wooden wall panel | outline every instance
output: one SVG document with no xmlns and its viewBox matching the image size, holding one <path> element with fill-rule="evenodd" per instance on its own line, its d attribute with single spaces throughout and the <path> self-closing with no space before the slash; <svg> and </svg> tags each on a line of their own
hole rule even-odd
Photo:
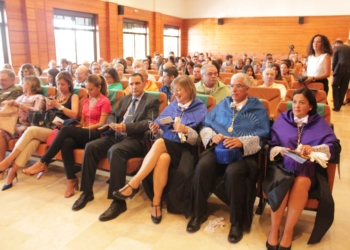
<svg viewBox="0 0 350 250">
<path fill-rule="evenodd" d="M 289 49 L 289 45 L 293 44 L 297 53 L 306 55 L 306 47 L 313 35 L 319 33 L 326 35 L 332 43 L 338 36 L 345 40 L 349 35 L 349 30 L 350 16 L 325 16 L 319 17 L 304 17 L 304 24 L 298 24 L 298 17 L 270 17 L 248 18 L 232 18 L 224 19 L 224 25 L 218 25 L 217 19 L 185 19 L 184 26 L 188 35 L 188 53 L 194 53 L 195 51 L 206 52 L 211 52 L 218 57 L 223 57 L 229 53 L 237 57 L 244 53 L 251 55 L 256 54 L 262 57 L 267 53 L 271 53 L 281 57 L 287 56 Z"/>
</svg>

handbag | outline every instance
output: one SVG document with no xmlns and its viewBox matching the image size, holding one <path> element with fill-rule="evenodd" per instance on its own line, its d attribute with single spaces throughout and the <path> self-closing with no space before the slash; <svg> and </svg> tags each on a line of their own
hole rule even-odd
<svg viewBox="0 0 350 250">
<path fill-rule="evenodd" d="M 14 134 L 19 115 L 17 107 L 6 105 L 0 107 L 0 129 L 1 129 L 11 134 Z"/>
<path fill-rule="evenodd" d="M 54 128 L 57 126 L 52 123 L 52 122 L 56 116 L 63 114 L 61 110 L 53 110 L 41 111 L 37 111 L 29 110 L 28 113 L 28 120 L 27 120 L 32 126 L 36 126 L 50 128 Z"/>
<path fill-rule="evenodd" d="M 46 141 L 46 143 L 48 146 L 52 146 L 51 145 L 58 134 L 60 130 L 59 129 L 56 129 L 52 130 Z"/>
</svg>

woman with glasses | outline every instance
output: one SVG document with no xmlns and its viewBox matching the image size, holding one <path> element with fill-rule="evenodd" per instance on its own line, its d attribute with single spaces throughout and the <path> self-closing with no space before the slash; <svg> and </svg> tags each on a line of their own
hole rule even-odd
<svg viewBox="0 0 350 250">
<path fill-rule="evenodd" d="M 108 86 L 108 90 L 122 90 L 124 89 L 123 86 L 120 81 L 118 72 L 117 71 L 115 68 L 107 68 L 104 73 L 103 75 L 106 80 Z"/>
</svg>

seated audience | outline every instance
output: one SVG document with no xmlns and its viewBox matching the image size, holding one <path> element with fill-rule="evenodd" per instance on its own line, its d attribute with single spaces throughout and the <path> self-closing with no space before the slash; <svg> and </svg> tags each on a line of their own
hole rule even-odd
<svg viewBox="0 0 350 250">
<path fill-rule="evenodd" d="M 0 71 L 0 106 L 3 101 L 9 100 L 13 100 L 23 94 L 22 90 L 21 88 L 16 86 L 15 83 L 15 75 L 13 71 L 11 70 L 5 69 Z"/>
<path fill-rule="evenodd" d="M 7 100 L 2 102 L 1 105 L 8 105 L 20 108 L 19 109 L 19 115 L 18 122 L 16 126 L 15 133 L 11 134 L 5 131 L 0 130 L 0 162 L 5 158 L 5 154 L 7 147 L 7 142 L 11 139 L 15 138 L 19 138 L 24 132 L 31 124 L 31 121 L 28 122 L 29 110 L 38 111 L 45 110 L 45 97 L 41 94 L 42 92 L 39 79 L 35 76 L 27 76 L 23 78 L 23 85 L 22 87 L 23 91 L 23 95 L 19 96 L 14 100 Z"/>
<path fill-rule="evenodd" d="M 74 81 L 75 77 L 75 74 L 78 67 L 79 67 L 77 63 L 73 63 L 71 64 L 70 64 L 67 71 L 70 73 Z"/>
<path fill-rule="evenodd" d="M 236 62 L 235 67 L 236 70 L 241 70 L 242 69 L 244 65 L 243 64 L 243 60 L 242 59 L 238 59 Z"/>
<path fill-rule="evenodd" d="M 117 63 L 114 68 L 117 70 L 120 81 L 124 81 L 129 79 L 128 78 L 124 76 L 124 65 L 120 63 Z"/>
<path fill-rule="evenodd" d="M 245 62 L 245 65 L 251 65 L 251 64 L 253 60 L 250 58 L 246 58 L 244 62 Z"/>
<path fill-rule="evenodd" d="M 196 83 L 195 85 L 197 93 L 200 94 L 212 95 L 215 99 L 217 104 L 226 97 L 230 95 L 230 91 L 228 87 L 223 83 L 217 80 L 217 69 L 214 65 L 210 64 L 206 65 L 204 65 L 201 69 L 202 81 Z"/>
<path fill-rule="evenodd" d="M 143 69 L 147 70 L 151 70 L 151 65 L 148 59 L 143 59 L 145 60 L 142 60 Z"/>
<path fill-rule="evenodd" d="M 251 86 L 255 86 L 257 85 L 255 81 L 256 78 L 254 72 L 253 67 L 250 65 L 245 65 L 242 69 L 242 73 L 244 73 L 248 75 L 251 82 Z"/>
<path fill-rule="evenodd" d="M 87 67 L 83 65 L 78 67 L 75 74 L 76 80 L 74 82 L 74 87 L 81 87 L 85 88 L 88 80 L 89 74 L 88 68 L 85 68 Z"/>
<path fill-rule="evenodd" d="M 16 143 L 14 148 L 10 154 L 4 160 L 0 162 L 0 171 L 10 168 L 5 184 L 8 188 L 12 187 L 12 181 L 16 174 L 19 167 L 24 167 L 29 159 L 40 143 L 44 143 L 47 139 L 52 131 L 52 129 L 43 127 L 34 126 L 30 126 L 19 139 Z M 67 72 L 60 72 L 56 78 L 58 95 L 53 98 L 52 100 L 46 99 L 46 109 L 56 111 L 61 110 L 61 114 L 57 114 L 55 115 L 64 120 L 70 118 L 77 118 L 79 110 L 79 97 L 75 94 L 73 94 L 73 83 L 71 75 Z M 72 194 L 71 190 L 67 189 L 66 196 L 71 196 Z M 56 69 L 49 69 L 54 70 L 59 71 Z M 59 123 L 58 126 L 62 126 Z"/>
<path fill-rule="evenodd" d="M 268 68 L 264 70 L 263 74 L 263 78 L 264 82 L 263 85 L 257 86 L 259 87 L 276 88 L 278 88 L 280 91 L 281 96 L 281 100 L 284 100 L 286 93 L 287 92 L 285 87 L 283 84 L 279 84 L 274 82 L 275 78 L 275 72 L 273 69 L 269 68 Z"/>
<path fill-rule="evenodd" d="M 97 62 L 93 62 L 95 63 L 92 63 L 91 68 L 90 68 L 93 74 L 100 74 L 102 73 L 101 68 L 101 67 Z"/>
<path fill-rule="evenodd" d="M 135 72 L 141 74 L 143 76 L 144 84 L 144 91 L 157 92 L 159 91 L 158 86 L 155 82 L 148 79 L 149 73 L 148 75 L 147 71 L 142 68 L 140 68 Z M 131 90 L 129 86 L 124 90 L 125 95 L 127 95 L 131 93 Z"/>
<path fill-rule="evenodd" d="M 51 86 L 56 87 L 56 77 L 59 72 L 59 70 L 57 69 L 51 69 L 47 71 L 47 77 L 48 85 Z"/>
<path fill-rule="evenodd" d="M 100 75 L 102 73 L 103 74 L 107 68 L 109 68 L 113 66 L 111 65 L 106 61 L 103 61 L 101 65 L 100 63 L 101 71 Z"/>
<path fill-rule="evenodd" d="M 193 62 L 188 62 L 187 64 L 186 62 L 185 71 L 184 73 L 187 75 L 193 75 L 193 71 L 195 63 Z"/>
<path fill-rule="evenodd" d="M 6 63 L 6 64 L 3 65 L 3 69 L 7 69 L 13 71 L 14 71 L 14 70 L 11 64 Z"/>
<path fill-rule="evenodd" d="M 203 144 L 206 149 L 201 155 L 196 167 L 193 179 L 192 202 L 192 208 L 193 216 L 187 225 L 187 231 L 192 233 L 198 231 L 202 223 L 206 221 L 208 217 L 207 210 L 207 199 L 213 191 L 219 188 L 222 190 L 221 197 L 225 197 L 225 203 L 229 205 L 231 226 L 228 237 L 228 241 L 234 243 L 239 242 L 243 236 L 243 231 L 249 231 L 252 221 L 253 209 L 256 193 L 256 183 L 259 174 L 258 163 L 258 152 L 261 148 L 262 144 L 262 139 L 269 137 L 269 119 L 265 108 L 257 98 L 249 97 L 249 93 L 250 81 L 247 75 L 243 73 L 239 73 L 234 75 L 231 81 L 231 96 L 225 97 L 223 101 L 217 104 L 215 108 L 208 113 L 203 123 L 203 127 L 200 133 Z M 218 177 L 223 178 L 219 185 L 215 184 Z"/>
<path fill-rule="evenodd" d="M 108 199 L 112 200 L 110 207 L 98 217 L 100 221 L 107 221 L 115 218 L 126 211 L 126 202 L 115 198 L 112 193 L 125 185 L 126 172 L 128 159 L 136 157 L 144 157 L 146 149 L 145 144 L 144 134 L 148 129 L 148 122 L 158 116 L 159 100 L 144 91 L 144 81 L 141 74 L 135 73 L 129 77 L 129 86 L 132 90 L 130 95 L 123 96 L 120 100 L 116 109 L 108 118 L 107 123 L 110 129 L 105 132 L 106 136 L 90 142 L 86 144 L 85 149 L 82 169 L 81 194 L 79 198 L 73 205 L 72 210 L 77 211 L 85 207 L 88 202 L 94 200 L 93 188 L 98 162 L 102 159 L 107 157 L 110 167 L 110 178 L 108 192 Z"/>
<path fill-rule="evenodd" d="M 135 60 L 133 63 L 134 74 L 135 72 L 136 74 L 138 69 L 143 69 L 143 65 L 141 60 Z M 147 71 L 148 76 L 148 80 L 150 80 L 154 82 L 156 82 L 156 81 L 155 77 L 151 74 L 150 75 Z"/>
<path fill-rule="evenodd" d="M 124 200 L 130 197 L 131 199 L 137 192 L 140 184 L 153 170 L 153 188 L 154 196 L 152 202 L 151 220 L 156 224 L 160 224 L 162 217 L 162 194 L 168 179 L 174 180 L 174 176 L 169 176 L 169 168 L 177 169 L 188 168 L 193 168 L 192 162 L 189 158 L 196 158 L 197 149 L 196 145 L 198 136 L 197 132 L 207 112 L 205 104 L 196 97 L 196 91 L 191 78 L 189 76 L 183 75 L 175 79 L 172 84 L 174 91 L 175 101 L 173 101 L 153 123 L 150 123 L 149 127 L 153 134 L 157 139 L 146 156 L 138 173 L 131 179 L 127 185 L 112 194 L 119 200 Z M 176 206 L 182 207 L 180 204 L 185 202 L 184 196 L 177 193 L 180 198 L 173 197 L 173 199 L 177 199 Z M 168 124 L 162 124 L 161 118 L 170 117 L 175 121 Z M 191 175 L 182 177 L 181 183 L 185 183 Z M 189 189 L 182 190 L 190 194 Z M 174 190 L 181 184 L 179 183 Z M 181 169 L 180 173 L 184 173 Z"/>
<path fill-rule="evenodd" d="M 42 175 L 48 171 L 48 166 L 50 162 L 61 149 L 63 162 L 68 181 L 67 191 L 66 192 L 65 197 L 71 197 L 74 193 L 74 189 L 78 189 L 79 183 L 75 173 L 74 149 L 85 149 L 85 144 L 101 137 L 100 132 L 96 129 L 106 123 L 107 117 L 111 112 L 111 105 L 109 100 L 106 96 L 107 92 L 107 86 L 105 80 L 102 75 L 90 75 L 87 80 L 86 88 L 89 96 L 89 98 L 84 101 L 81 121 L 75 126 L 63 126 L 54 140 L 44 155 L 40 159 L 40 160 L 30 167 L 21 171 L 25 174 L 30 175 L 38 174 L 38 179 L 40 179 Z"/>
<path fill-rule="evenodd" d="M 159 90 L 159 92 L 162 92 L 166 94 L 168 99 L 168 102 L 170 102 L 172 97 L 171 84 L 172 83 L 174 79 L 178 77 L 178 72 L 176 68 L 174 67 L 170 67 L 163 70 L 163 75 L 162 79 L 163 85 Z"/>
<path fill-rule="evenodd" d="M 49 69 L 56 68 L 57 68 L 57 64 L 55 60 L 50 60 L 48 64 L 48 66 L 49 68 L 44 70 L 43 72 L 46 73 Z"/>
<path fill-rule="evenodd" d="M 193 71 L 194 83 L 196 83 L 202 80 L 201 70 L 202 66 L 201 64 L 197 64 L 195 65 L 194 66 Z"/>
<path fill-rule="evenodd" d="M 123 86 L 120 81 L 118 73 L 115 68 L 108 68 L 104 71 L 103 75 L 106 81 L 108 87 L 106 88 L 109 90 L 124 90 Z"/>
<path fill-rule="evenodd" d="M 274 63 L 272 64 L 271 64 L 270 68 L 272 68 L 274 70 L 275 74 L 275 80 L 284 80 L 283 76 L 282 78 L 280 67 L 279 64 L 275 63 Z"/>
<path fill-rule="evenodd" d="M 325 159 L 331 159 L 339 152 L 340 148 L 339 142 L 330 126 L 327 123 L 317 112 L 317 105 L 315 97 L 312 91 L 305 88 L 294 91 L 293 99 L 292 110 L 282 113 L 273 124 L 271 131 L 271 138 L 268 142 L 270 146 L 270 165 L 267 170 L 267 176 L 264 180 L 263 187 L 271 206 L 271 226 L 266 245 L 268 249 L 291 249 L 294 228 L 307 202 L 309 195 L 312 195 L 312 189 L 316 189 L 317 198 L 319 199 L 319 205 L 313 231 L 307 244 L 313 244 L 319 242 L 332 224 L 334 215 L 334 202 L 327 181 L 327 177 L 326 162 L 318 161 L 314 162 L 309 159 L 315 153 L 319 154 L 320 152 L 324 154 Z M 287 155 L 288 151 L 292 151 L 296 152 L 307 159 L 304 163 L 300 163 Z M 280 231 L 282 219 L 287 206 L 285 225 L 282 233 Z M 292 173 L 294 177 L 286 176 L 285 171 Z M 281 233 L 282 237 L 279 242 L 279 235 Z"/>
<path fill-rule="evenodd" d="M 261 75 L 261 70 L 260 72 L 261 67 L 261 63 L 258 61 L 254 61 L 252 64 L 255 76 L 256 75 Z"/>
<path fill-rule="evenodd" d="M 61 66 L 60 71 L 68 71 L 69 63 L 67 59 L 66 58 L 62 58 L 61 61 Z"/>
<path fill-rule="evenodd" d="M 286 76 L 290 76 L 289 69 L 289 64 L 285 61 L 283 59 L 280 65 L 281 76 L 283 77 Z"/>
<path fill-rule="evenodd" d="M 225 72 L 226 68 L 227 67 L 231 67 L 231 71 L 235 66 L 233 62 L 233 56 L 229 54 L 229 55 L 226 56 L 226 60 L 227 61 L 223 62 L 221 70 L 223 71 L 221 72 Z"/>
<path fill-rule="evenodd" d="M 20 69 L 18 73 L 18 74 L 20 81 L 20 85 L 23 85 L 23 78 L 27 76 L 34 76 L 36 75 L 33 67 L 31 64 L 26 63 L 26 64 L 21 65 Z M 40 81 L 39 82 L 40 84 Z"/>
</svg>

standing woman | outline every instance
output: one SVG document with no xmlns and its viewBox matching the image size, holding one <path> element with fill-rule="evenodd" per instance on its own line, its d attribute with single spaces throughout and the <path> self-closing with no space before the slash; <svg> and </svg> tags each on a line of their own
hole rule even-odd
<svg viewBox="0 0 350 250">
<path fill-rule="evenodd" d="M 23 95 L 19 96 L 16 100 L 3 101 L 2 105 L 6 104 L 12 106 L 19 107 L 19 117 L 18 122 L 16 126 L 15 132 L 13 135 L 0 129 L 0 161 L 4 160 L 7 147 L 7 143 L 10 139 L 17 138 L 21 137 L 21 136 L 30 124 L 28 121 L 29 110 L 40 111 L 45 109 L 45 97 L 41 94 L 42 92 L 39 79 L 35 76 L 28 76 L 23 78 L 23 82 L 24 82 L 22 87 L 23 91 Z M 8 175 L 7 183 L 10 182 L 11 184 L 8 184 L 3 187 L 3 191 L 11 187 L 12 187 L 12 179 L 16 176 L 16 171 L 11 171 Z M 8 169 L 8 165 L 7 167 L 0 168 L 0 173 Z"/>
<path fill-rule="evenodd" d="M 40 143 L 45 142 L 49 136 L 52 130 L 51 128 L 40 127 L 36 126 L 30 126 L 19 139 L 16 143 L 14 148 L 7 158 L 0 162 L 0 171 L 4 171 L 11 166 L 11 170 L 8 175 L 6 182 L 4 186 L 12 187 L 12 181 L 16 174 L 18 167 L 24 167 L 34 151 L 36 150 Z M 52 100 L 47 99 L 47 109 L 56 110 L 61 110 L 62 113 L 57 115 L 60 119 L 77 118 L 79 110 L 79 97 L 75 94 L 73 94 L 73 82 L 72 78 L 68 72 L 62 72 L 57 75 L 57 85 L 58 95 Z M 49 69 L 52 70 L 59 70 L 55 69 Z"/>
<path fill-rule="evenodd" d="M 28 64 L 24 64 L 21 66 L 19 71 L 18 74 L 20 81 L 20 85 L 23 85 L 24 84 L 24 80 L 23 82 L 24 77 L 29 76 L 35 76 L 36 74 L 34 70 L 34 68 L 31 64 L 27 63 Z"/>
<path fill-rule="evenodd" d="M 187 152 L 193 152 L 192 150 L 196 145 L 198 134 L 197 132 L 207 112 L 206 106 L 196 96 L 196 90 L 192 80 L 189 76 L 183 75 L 175 79 L 172 84 L 174 92 L 175 99 L 149 127 L 153 134 L 157 139 L 149 152 L 146 156 L 140 169 L 137 174 L 133 177 L 127 185 L 121 189 L 114 192 L 113 195 L 120 199 L 124 200 L 132 196 L 136 193 L 141 182 L 153 171 L 153 184 L 154 195 L 152 205 L 151 219 L 156 224 L 160 223 L 162 216 L 162 193 L 168 181 L 168 176 L 169 168 L 179 169 L 184 166 L 182 156 L 186 155 L 186 162 L 191 164 L 191 155 Z M 171 117 L 174 122 L 166 124 L 162 124 L 162 118 Z M 184 199 L 175 203 L 180 207 L 179 203 L 184 202 Z M 195 166 L 185 166 L 190 168 Z M 172 179 L 175 176 L 169 177 Z M 182 185 L 176 185 L 177 187 Z"/>
<path fill-rule="evenodd" d="M 100 138 L 100 133 L 97 128 L 106 123 L 107 117 L 111 112 L 111 105 L 109 100 L 106 96 L 107 90 L 107 85 L 103 76 L 101 75 L 90 75 L 87 80 L 86 88 L 90 97 L 84 101 L 82 113 L 82 118 L 79 124 L 79 127 L 65 126 L 62 128 L 53 142 L 46 152 L 37 163 L 26 169 L 22 170 L 23 174 L 32 175 L 39 173 L 37 178 L 39 179 L 44 173 L 48 171 L 48 165 L 53 157 L 61 150 L 64 165 L 68 181 L 69 188 L 74 192 L 73 188 L 78 189 L 78 180 L 75 175 L 74 166 L 74 150 L 79 148 L 83 149 L 86 143 L 96 139 Z"/>
<path fill-rule="evenodd" d="M 326 79 L 330 76 L 331 70 L 331 57 L 333 53 L 330 42 L 326 36 L 320 34 L 316 34 L 311 40 L 307 49 L 308 58 L 307 73 L 308 78 L 304 83 L 318 82 L 322 82 L 324 86 L 324 91 L 328 94 L 329 87 L 328 86 L 328 79 Z"/>
</svg>

